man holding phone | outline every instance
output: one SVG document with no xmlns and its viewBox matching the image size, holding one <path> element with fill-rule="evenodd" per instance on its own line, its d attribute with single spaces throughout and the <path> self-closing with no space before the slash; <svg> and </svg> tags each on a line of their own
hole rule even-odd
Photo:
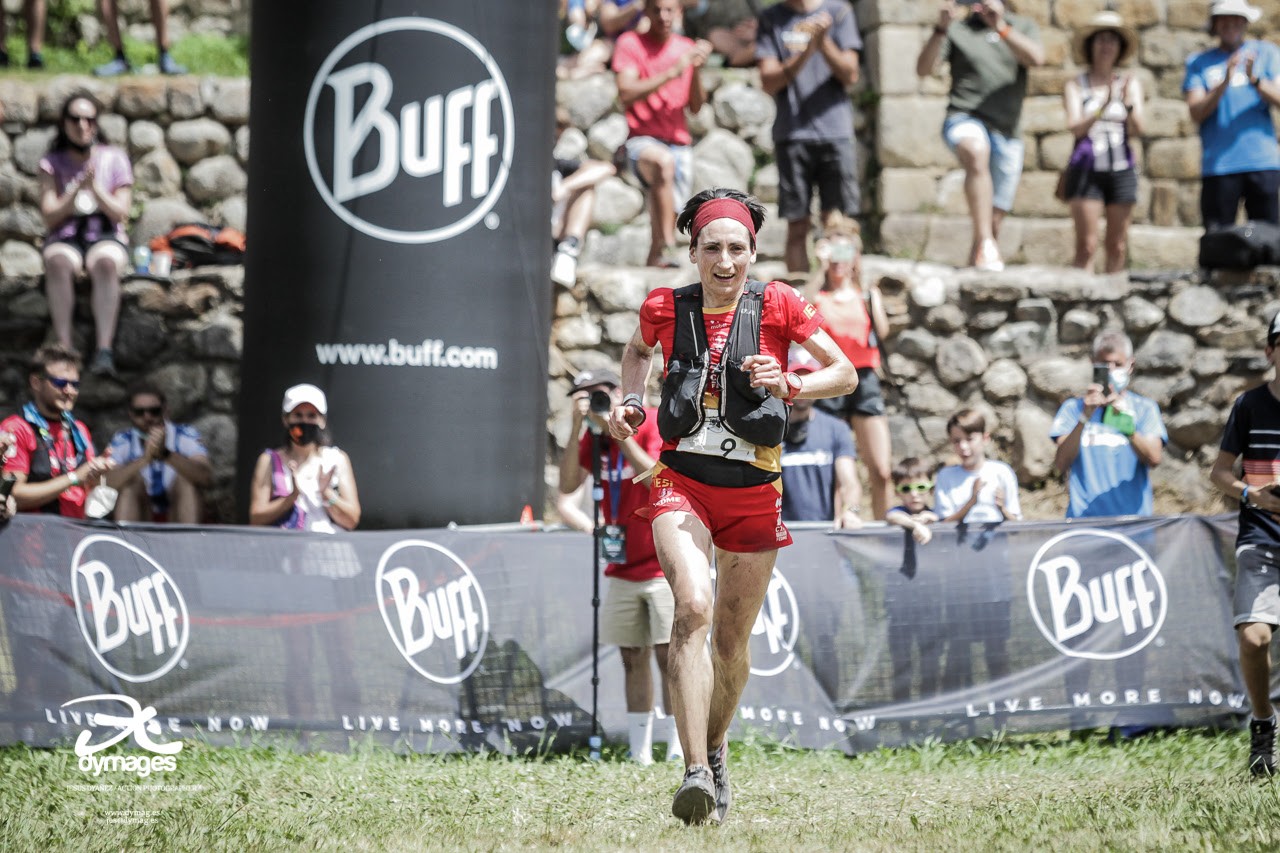
<svg viewBox="0 0 1280 853">
<path fill-rule="evenodd" d="M 1050 436 L 1056 441 L 1055 468 L 1068 479 L 1069 499 L 1066 518 L 1152 515 L 1153 495 L 1148 471 L 1160 462 L 1167 434 L 1157 403 L 1130 390 L 1134 363 L 1132 341 L 1120 330 L 1106 330 L 1096 337 L 1092 347 L 1094 378 L 1082 396 L 1064 401 L 1053 420 Z"/>
</svg>

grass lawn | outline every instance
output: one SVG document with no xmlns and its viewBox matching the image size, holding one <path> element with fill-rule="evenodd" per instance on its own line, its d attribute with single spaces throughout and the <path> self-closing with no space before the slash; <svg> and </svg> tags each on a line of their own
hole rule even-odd
<svg viewBox="0 0 1280 853">
<path fill-rule="evenodd" d="M 112 59 L 115 54 L 105 40 L 91 48 L 80 42 L 74 48 L 46 45 L 42 53 L 45 63 L 44 71 L 28 71 L 25 67 L 27 49 L 21 31 L 9 33 L 6 43 L 11 59 L 11 67 L 0 73 L 32 81 L 60 74 L 92 74 L 94 68 Z M 189 35 L 171 45 L 171 53 L 175 60 L 186 67 L 191 74 L 236 77 L 248 76 L 248 40 L 238 37 L 226 38 L 215 35 Z M 154 42 L 141 42 L 125 37 L 125 52 L 136 73 L 157 62 L 157 50 Z"/>
<path fill-rule="evenodd" d="M 540 758 L 399 756 L 383 749 L 301 755 L 264 749 L 212 749 L 188 741 L 173 772 L 138 782 L 125 774 L 96 782 L 78 770 L 72 750 L 0 749 L 0 845 L 6 850 L 537 850 L 717 850 L 1275 850 L 1280 847 L 1280 782 L 1252 780 L 1244 771 L 1248 740 L 1245 733 L 1185 731 L 1110 745 L 1099 736 L 1072 741 L 1065 734 L 882 751 L 849 759 L 831 752 L 797 752 L 764 742 L 734 743 L 730 766 L 736 800 L 725 826 L 686 828 L 668 813 L 681 770 L 673 765 L 637 766 L 609 753 L 597 764 L 574 755 Z"/>
</svg>

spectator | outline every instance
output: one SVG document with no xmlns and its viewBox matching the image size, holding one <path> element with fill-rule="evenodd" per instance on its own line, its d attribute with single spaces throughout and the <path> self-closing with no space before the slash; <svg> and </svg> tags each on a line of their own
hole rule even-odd
<svg viewBox="0 0 1280 853">
<path fill-rule="evenodd" d="M 566 287 L 572 287 L 576 280 L 577 261 L 592 221 L 596 194 L 595 189 L 600 182 L 616 174 L 613 164 L 598 160 L 576 158 L 572 159 L 556 158 L 552 178 L 552 200 L 553 204 L 552 225 L 556 248 L 551 270 L 551 280 Z M 569 111 L 562 107 L 556 107 L 557 140 L 572 126 Z"/>
<path fill-rule="evenodd" d="M 932 538 L 932 532 L 929 526 L 939 520 L 930 507 L 934 485 L 929 464 L 917 457 L 907 457 L 891 473 L 894 488 L 902 502 L 886 513 L 885 520 L 888 524 L 904 528 L 919 545 L 928 544 Z"/>
<path fill-rule="evenodd" d="M 113 464 L 109 456 L 97 457 L 88 428 L 73 417 L 72 411 L 78 397 L 80 380 L 80 356 L 75 351 L 58 345 L 49 345 L 35 351 L 29 370 L 28 383 L 31 398 L 18 413 L 0 422 L 0 430 L 13 436 L 13 445 L 4 459 L 3 472 L 14 475 L 16 481 L 12 492 L 18 511 L 47 513 L 72 518 L 84 518 L 87 494 L 100 483 Z"/>
<path fill-rule="evenodd" d="M 864 281 L 861 270 L 862 244 L 856 223 L 839 217 L 815 248 L 820 267 L 806 292 L 824 318 L 824 328 L 857 369 L 859 380 L 853 395 L 817 401 L 818 407 L 845 420 L 853 429 L 862 460 L 867 472 L 873 518 L 883 519 L 892 499 L 890 477 L 891 443 L 889 426 L 878 371 L 881 366 L 880 342 L 889 334 L 889 324 L 878 283 Z"/>
<path fill-rule="evenodd" d="M 1280 432 L 1280 314 L 1270 324 L 1263 354 L 1276 372 L 1268 383 L 1241 394 L 1235 401 L 1222 436 L 1220 450 L 1210 475 L 1211 482 L 1230 497 L 1239 499 L 1233 624 L 1237 633 L 1240 665 L 1251 708 L 1249 772 L 1256 776 L 1272 776 L 1276 774 L 1275 745 L 1277 720 L 1271 692 L 1271 642 L 1275 626 L 1280 624 L 1280 503 L 1280 450 L 1274 437 Z M 1237 460 L 1241 460 L 1242 479 L 1235 475 Z"/>
<path fill-rule="evenodd" d="M 1199 126 L 1202 151 L 1201 215 L 1206 231 L 1234 225 L 1241 201 L 1250 220 L 1280 223 L 1280 154 L 1270 110 L 1280 106 L 1280 55 L 1275 46 L 1265 41 L 1244 39 L 1248 25 L 1259 20 L 1261 11 L 1242 0 L 1214 0 L 1210 9 L 1209 27 L 1219 45 L 1188 58 L 1183 89 L 1192 120 Z"/>
<path fill-rule="evenodd" d="M 1065 517 L 1074 518 L 1134 515 L 1150 516 L 1153 511 L 1153 495 L 1149 471 L 1160 462 L 1167 435 L 1157 403 L 1130 390 L 1134 365 L 1132 342 L 1121 330 L 1107 330 L 1095 337 L 1091 348 L 1096 378 L 1105 372 L 1107 383 L 1092 382 L 1081 397 L 1066 399 L 1055 416 L 1049 436 L 1056 442 L 1055 467 L 1068 481 L 1069 503 Z"/>
<path fill-rule="evenodd" d="M 939 520 L 931 508 L 933 486 L 932 466 L 920 457 L 907 457 L 895 466 L 891 474 L 895 490 L 902 502 L 887 512 L 885 519 L 888 524 L 901 527 L 909 537 L 904 544 L 903 580 L 892 576 L 887 583 L 885 608 L 889 651 L 893 666 L 892 696 L 896 702 L 910 699 L 915 666 L 913 650 L 918 660 L 920 680 L 918 697 L 935 696 L 941 688 L 942 658 L 946 645 L 943 597 L 937 585 L 944 567 L 935 565 L 923 578 L 917 570 L 916 546 L 927 545 L 934 537 L 930 526 Z M 904 728 L 910 733 L 915 728 L 909 722 Z"/>
<path fill-rule="evenodd" d="M 675 261 L 664 258 L 664 252 L 675 245 L 675 209 L 688 197 L 692 178 L 691 138 L 684 115 L 685 107 L 697 113 L 707 99 L 698 71 L 711 51 L 709 42 L 695 42 L 674 32 L 681 0 L 645 0 L 645 15 L 650 25 L 644 35 L 629 31 L 618 37 L 613 62 L 620 99 L 625 108 L 629 132 L 626 148 L 627 161 L 646 190 L 652 240 L 646 262 L 650 266 L 675 266 Z"/>
<path fill-rule="evenodd" d="M 104 24 L 107 41 L 116 53 L 112 60 L 94 69 L 96 76 L 109 77 L 129 73 L 132 69 L 125 55 L 119 25 L 118 0 L 98 0 L 98 10 Z M 169 53 L 168 22 L 168 0 L 150 0 L 151 16 L 155 32 L 159 70 L 165 75 L 179 75 L 187 73 L 187 69 L 176 62 Z"/>
<path fill-rule="evenodd" d="M 856 452 L 850 432 L 843 421 L 816 408 L 811 399 L 796 399 L 790 408 L 786 435 L 782 449 L 782 517 L 784 521 L 831 521 L 835 529 L 859 529 L 862 523 L 860 516 L 861 488 L 854 466 Z M 817 362 L 802 358 L 793 358 L 788 369 L 798 375 L 810 374 L 819 367 Z"/>
<path fill-rule="evenodd" d="M 783 401 L 852 392 L 857 373 L 821 327 L 821 316 L 795 289 L 778 282 L 747 285 L 765 212 L 759 201 L 737 190 L 716 188 L 695 194 L 680 214 L 678 226 L 691 235 L 690 258 L 698 266 L 699 282 L 677 290 L 661 287 L 648 294 L 641 308 L 638 327 L 622 356 L 623 400 L 610 414 L 610 431 L 615 441 L 632 437 L 647 417 L 640 399 L 657 346 L 666 360 L 659 423 L 664 442 L 650 497 L 654 539 L 676 603 L 670 655 L 673 702 L 686 762 L 685 775 L 672 803 L 672 813 L 688 824 L 725 821 L 732 799 L 727 770 L 728 731 L 750 671 L 747 643 L 769 586 L 778 549 L 792 542 L 781 517 L 780 460 L 785 418 Z M 802 377 L 783 370 L 790 343 L 799 343 L 824 366 Z M 735 336 L 729 333 L 740 310 L 748 318 Z M 710 567 L 714 549 L 719 581 L 713 590 Z"/>
<path fill-rule="evenodd" d="M 577 79 L 606 71 L 613 44 L 606 38 L 597 38 L 598 27 L 596 18 L 600 10 L 600 0 L 560 0 L 560 18 L 565 27 L 564 37 L 572 52 L 566 55 L 562 54 L 557 63 L 557 79 Z"/>
<path fill-rule="evenodd" d="M 951 81 L 946 118 L 942 130 L 944 141 L 958 158 L 965 173 L 965 194 L 974 231 L 969 263 L 983 270 L 1003 270 L 1003 262 L 996 241 L 1003 218 L 1012 207 L 1023 165 L 1024 151 L 1020 128 L 1020 117 L 1027 84 L 1027 68 L 1043 65 L 1044 57 L 1037 26 L 1030 19 L 1007 13 L 1013 4 L 994 0 L 980 0 L 969 5 L 943 0 L 935 26 L 917 58 L 916 73 L 922 77 L 932 74 L 940 58 L 949 61 Z"/>
<path fill-rule="evenodd" d="M 674 609 L 672 593 L 657 557 L 650 523 L 634 513 L 649 505 L 649 487 L 635 482 L 637 476 L 652 469 L 662 446 L 655 409 L 646 409 L 646 420 L 634 436 L 617 442 L 608 435 L 607 411 L 621 403 L 618 378 L 611 370 L 585 371 L 574 378 L 571 434 L 561 460 L 559 492 L 564 497 L 572 494 L 592 470 L 593 437 L 582 433 L 584 421 L 599 440 L 601 480 L 605 487 L 601 507 L 604 524 L 598 542 L 609 583 L 601 613 L 601 642 L 619 647 L 624 670 L 624 685 L 629 723 L 630 758 L 643 765 L 652 764 L 654 706 L 651 659 L 656 658 L 661 678 L 668 760 L 683 759 L 669 690 L 668 653 Z M 609 404 L 603 413 L 590 409 L 590 397 L 603 392 Z M 595 532 L 594 520 L 578 529 Z"/>
<path fill-rule="evenodd" d="M 1076 62 L 1088 69 L 1065 83 L 1063 96 L 1068 128 L 1076 139 L 1067 174 L 1066 194 L 1074 222 L 1076 239 L 1074 267 L 1092 271 L 1098 242 L 1098 222 L 1103 213 L 1106 218 L 1105 271 L 1111 274 L 1125 269 L 1128 231 L 1137 197 L 1136 162 L 1129 139 L 1144 132 L 1142 83 L 1131 73 L 1122 76 L 1114 69 L 1125 64 L 1137 49 L 1137 35 L 1116 12 L 1102 11 L 1075 33 L 1074 48 Z"/>
<path fill-rule="evenodd" d="M 46 26 L 46 0 L 24 0 L 23 4 L 25 15 L 27 43 L 28 50 L 27 69 L 44 69 L 42 50 Z M 7 49 L 7 14 L 0 9 L 0 68 L 9 68 L 10 58 Z"/>
<path fill-rule="evenodd" d="M 353 529 L 359 524 L 361 508 L 354 474 L 347 454 L 329 443 L 327 432 L 327 397 L 316 385 L 300 384 L 285 390 L 282 406 L 286 445 L 264 451 L 257 459 L 252 477 L 249 513 L 250 524 L 329 534 Z M 284 629 L 284 648 L 287 674 L 285 685 L 286 706 L 292 718 L 307 718 L 315 713 L 315 688 L 314 646 L 311 625 L 304 624 Z M 354 671 L 355 638 L 350 615 L 335 621 L 322 633 L 334 715 L 359 704 L 357 683 L 346 675 Z M 311 540 L 285 557 L 285 573 L 327 577 L 345 577 L 359 572 L 358 562 L 339 547 L 327 548 L 328 543 Z"/>
<path fill-rule="evenodd" d="M 7 460 L 14 449 L 14 436 L 6 431 L 0 431 L 0 466 Z M 6 521 L 17 513 L 16 502 L 12 495 L 8 493 L 0 502 L 0 521 Z M 13 479 L 13 475 L 6 473 L 0 478 L 0 482 Z"/>
<path fill-rule="evenodd" d="M 354 476 L 348 455 L 329 443 L 325 429 L 327 422 L 327 398 L 322 390 L 312 384 L 300 384 L 287 389 L 283 398 L 282 417 L 288 441 L 288 445 L 264 451 L 255 464 L 250 505 L 250 524 L 332 533 L 338 528 L 350 530 L 358 526 L 361 510 Z"/>
<path fill-rule="evenodd" d="M 949 631 L 944 689 L 953 690 L 973 684 L 971 644 L 982 642 L 988 680 L 997 680 L 1008 674 L 1008 644 L 1012 593 L 1006 544 L 988 550 L 991 529 L 1008 519 L 1021 519 L 1017 477 L 1010 465 L 985 456 L 990 437 L 983 415 L 967 408 L 949 418 L 946 427 L 951 447 L 961 462 L 942 468 L 937 474 L 935 488 L 935 510 L 941 521 L 957 523 L 957 544 L 968 544 L 972 552 L 986 551 L 967 560 L 968 573 L 951 573 L 948 577 L 951 587 L 944 597 L 946 604 L 945 621 Z M 968 535 L 968 527 L 981 524 L 982 532 L 973 538 Z"/>
<path fill-rule="evenodd" d="M 125 227 L 132 201 L 133 172 L 126 153 L 106 141 L 98 124 L 102 105 L 88 92 L 73 93 L 62 106 L 57 132 L 45 157 L 39 163 L 40 208 L 47 231 L 43 252 L 47 295 L 54 333 L 59 343 L 68 350 L 72 345 L 76 279 L 86 273 L 91 281 L 96 350 L 88 369 L 94 375 L 114 376 L 116 371 L 112 349 L 120 303 L 121 275 L 130 267 Z"/>
<path fill-rule="evenodd" d="M 106 477 L 108 484 L 119 490 L 114 517 L 117 522 L 133 521 L 172 522 L 191 525 L 200 523 L 203 513 L 201 490 L 209 486 L 212 480 L 212 467 L 198 431 L 192 426 L 169 421 L 165 395 L 153 385 L 138 382 L 128 392 L 129 415 L 134 427 L 116 433 L 111 440 L 108 450 L 117 467 Z"/>
<path fill-rule="evenodd" d="M 686 13 L 685 34 L 695 38 L 704 38 L 711 43 L 714 53 L 722 57 L 724 65 L 731 67 L 752 67 L 756 61 L 756 40 L 758 32 L 758 19 L 753 8 L 754 0 L 703 0 L 707 10 L 701 14 L 695 14 L 696 10 Z"/>
<path fill-rule="evenodd" d="M 779 216 L 788 221 L 785 259 L 790 270 L 809 270 L 807 243 L 810 226 L 810 209 L 815 188 L 818 192 L 824 227 L 837 213 L 856 218 L 861 209 L 854 151 L 853 108 L 847 92 L 859 76 L 859 51 L 862 46 L 853 10 L 845 0 L 784 0 L 762 12 L 756 51 L 763 90 L 774 97 L 777 110 L 772 132 L 779 178 Z"/>
<path fill-rule="evenodd" d="M 613 38 L 631 30 L 642 35 L 650 31 L 651 21 L 646 14 L 647 0 L 602 0 L 598 17 L 601 29 L 606 36 Z M 684 33 L 684 17 L 686 9 L 695 9 L 702 4 L 705 0 L 679 0 L 674 14 L 673 32 Z"/>
</svg>

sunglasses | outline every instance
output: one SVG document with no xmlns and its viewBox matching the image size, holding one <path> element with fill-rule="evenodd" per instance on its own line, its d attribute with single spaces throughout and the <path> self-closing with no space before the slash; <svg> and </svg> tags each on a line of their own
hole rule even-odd
<svg viewBox="0 0 1280 853">
<path fill-rule="evenodd" d="M 915 483 L 905 483 L 897 485 L 895 489 L 899 494 L 922 493 L 932 491 L 934 483 L 930 482 L 917 482 Z"/>
<path fill-rule="evenodd" d="M 78 391 L 81 381 L 50 376 L 46 374 L 44 378 L 54 387 L 59 390 L 65 390 L 68 386 Z"/>
<path fill-rule="evenodd" d="M 69 114 L 67 117 L 67 121 L 74 123 L 86 123 L 93 125 L 97 123 L 97 115 L 81 115 Z"/>
<path fill-rule="evenodd" d="M 156 406 L 152 407 L 131 407 L 131 411 L 134 416 L 143 417 L 141 416 L 149 415 L 155 417 L 160 417 L 163 412 L 163 408 L 160 406 Z"/>
</svg>

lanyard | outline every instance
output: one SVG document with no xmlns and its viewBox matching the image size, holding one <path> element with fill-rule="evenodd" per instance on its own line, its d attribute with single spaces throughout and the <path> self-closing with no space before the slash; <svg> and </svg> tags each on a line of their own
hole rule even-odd
<svg viewBox="0 0 1280 853">
<path fill-rule="evenodd" d="M 610 500 L 607 508 L 607 517 L 611 518 L 614 524 L 620 523 L 618 516 L 622 485 L 621 478 L 624 460 L 621 448 L 615 444 L 616 450 L 615 462 L 608 479 Z M 606 450 L 605 461 L 608 468 L 608 453 Z"/>
</svg>

